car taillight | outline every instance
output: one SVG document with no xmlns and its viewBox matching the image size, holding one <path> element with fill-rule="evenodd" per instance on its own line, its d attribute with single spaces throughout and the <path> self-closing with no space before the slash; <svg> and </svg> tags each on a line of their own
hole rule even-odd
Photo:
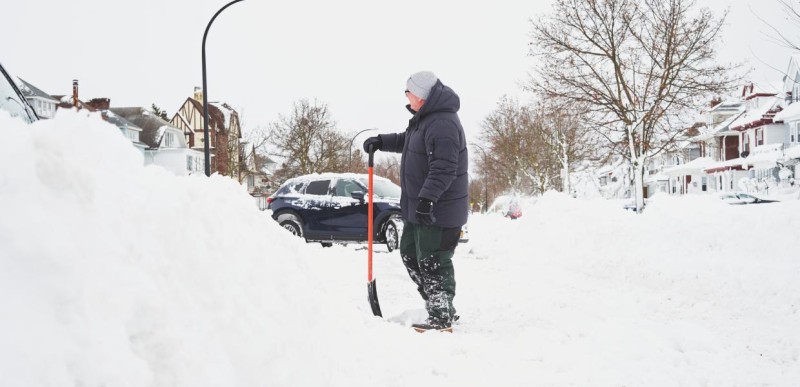
<svg viewBox="0 0 800 387">
<path fill-rule="evenodd" d="M 272 203 L 271 202 L 275 201 L 274 200 L 274 197 L 268 197 L 266 200 L 268 205 Z"/>
</svg>

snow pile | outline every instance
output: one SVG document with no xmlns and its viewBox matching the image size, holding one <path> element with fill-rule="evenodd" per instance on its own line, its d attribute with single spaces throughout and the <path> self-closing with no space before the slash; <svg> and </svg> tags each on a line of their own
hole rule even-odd
<svg viewBox="0 0 800 387">
<path fill-rule="evenodd" d="M 470 242 L 457 247 L 455 259 L 459 321 L 453 334 L 417 334 L 406 326 L 425 317 L 424 307 L 397 254 L 376 246 L 375 272 L 384 319 L 372 318 L 366 296 L 366 252 L 363 245 L 323 247 L 290 236 L 256 206 L 243 187 L 226 178 L 176 177 L 155 166 L 143 167 L 141 156 L 115 127 L 93 116 L 60 110 L 58 119 L 27 125 L 0 113 L 0 134 L 7 145 L 0 155 L 0 381 L 8 386 L 262 386 L 267 385 L 400 386 L 423 385 L 452 386 L 795 386 L 800 378 L 800 238 L 800 201 L 740 206 L 726 205 L 714 196 L 652 197 L 641 216 L 622 208 L 624 201 L 582 200 L 555 193 L 522 200 L 523 216 L 514 221 L 495 214 L 470 216 Z"/>
<path fill-rule="evenodd" d="M 0 114 L 0 131 L 7 147 L 0 154 L 0 291 L 0 375 L 3 385 L 171 386 L 259 385 L 267 374 L 276 385 L 298 380 L 317 383 L 327 378 L 306 372 L 305 362 L 329 361 L 335 349 L 317 346 L 318 336 L 364 323 L 359 313 L 340 313 L 341 304 L 305 280 L 303 262 L 296 259 L 311 247 L 292 239 L 258 208 L 242 187 L 225 178 L 177 177 L 157 167 L 144 167 L 141 156 L 116 128 L 97 117 L 60 110 L 58 119 L 28 125 Z"/>
</svg>

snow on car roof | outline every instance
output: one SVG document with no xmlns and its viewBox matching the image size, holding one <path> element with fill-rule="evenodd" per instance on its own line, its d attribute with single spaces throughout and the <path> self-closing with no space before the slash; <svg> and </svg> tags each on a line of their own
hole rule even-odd
<svg viewBox="0 0 800 387">
<path fill-rule="evenodd" d="M 311 180 L 328 179 L 341 178 L 364 179 L 368 179 L 368 174 L 346 173 L 313 173 L 292 178 L 288 179 L 287 182 L 292 181 L 292 182 L 299 181 Z M 380 180 L 385 180 L 389 181 L 389 179 L 377 175 L 373 175 L 373 179 Z"/>
</svg>

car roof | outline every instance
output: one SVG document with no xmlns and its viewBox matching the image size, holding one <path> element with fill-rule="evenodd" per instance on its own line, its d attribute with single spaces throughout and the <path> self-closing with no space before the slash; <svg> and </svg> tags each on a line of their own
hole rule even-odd
<svg viewBox="0 0 800 387">
<path fill-rule="evenodd" d="M 314 173 L 300 176 L 288 179 L 285 183 L 293 182 L 308 181 L 312 180 L 335 179 L 340 178 L 363 179 L 368 179 L 368 174 L 346 173 Z M 391 181 L 381 176 L 373 175 L 373 180 L 382 180 Z"/>
</svg>

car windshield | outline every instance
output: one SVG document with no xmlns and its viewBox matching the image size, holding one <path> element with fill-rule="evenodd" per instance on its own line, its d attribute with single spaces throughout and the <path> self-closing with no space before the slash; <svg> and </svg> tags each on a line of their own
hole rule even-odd
<svg viewBox="0 0 800 387">
<path fill-rule="evenodd" d="M 10 113 L 11 116 L 21 118 L 30 123 L 34 120 L 32 113 L 27 107 L 24 98 L 18 93 L 16 87 L 12 84 L 13 80 L 10 77 L 0 65 L 0 110 L 4 110 Z"/>
<path fill-rule="evenodd" d="M 376 195 L 383 198 L 400 198 L 401 194 L 401 188 L 389 180 L 377 179 L 373 179 L 373 186 L 375 194 Z M 365 187 L 368 186 L 368 179 L 364 178 L 359 180 Z"/>
</svg>

